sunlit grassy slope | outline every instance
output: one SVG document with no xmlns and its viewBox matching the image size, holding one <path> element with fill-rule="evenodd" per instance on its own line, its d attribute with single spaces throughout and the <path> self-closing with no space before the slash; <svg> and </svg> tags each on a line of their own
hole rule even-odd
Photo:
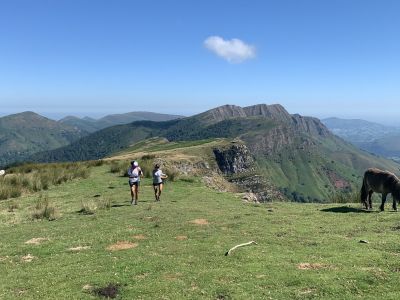
<svg viewBox="0 0 400 300">
<path fill-rule="evenodd" d="M 154 203 L 149 179 L 145 179 L 141 187 L 141 199 L 137 207 L 129 206 L 130 197 L 126 179 L 109 173 L 109 165 L 93 168 L 90 178 L 74 181 L 50 188 L 46 193 L 51 202 L 60 213 L 56 221 L 32 221 L 29 214 L 40 194 L 0 202 L 0 299 L 96 299 L 85 287 L 102 287 L 110 283 L 119 285 L 118 299 L 302 299 L 306 298 L 333 299 L 398 299 L 400 292 L 400 276 L 399 215 L 390 211 L 365 213 L 359 209 L 359 204 L 346 206 L 313 204 L 271 203 L 263 205 L 244 203 L 233 194 L 217 192 L 204 187 L 199 180 L 168 182 L 160 203 Z M 96 204 L 105 200 L 110 200 L 113 207 L 96 211 L 94 215 L 80 214 L 82 202 Z M 224 256 L 229 247 L 253 240 L 259 245 L 236 249 L 231 256 Z M 111 250 L 107 247 L 122 241 L 134 248 L 122 250 Z M 38 245 L 25 243 L 33 238 L 45 238 Z M 12 201 L 20 206 L 13 212 L 7 211 Z M 88 248 L 76 251 L 68 250 L 79 246 Z M 370 243 L 359 243 L 363 239 Z"/>
</svg>

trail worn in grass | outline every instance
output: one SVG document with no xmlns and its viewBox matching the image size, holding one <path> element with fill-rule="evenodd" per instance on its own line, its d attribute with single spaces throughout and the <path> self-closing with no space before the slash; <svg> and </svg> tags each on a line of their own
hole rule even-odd
<svg viewBox="0 0 400 300">
<path fill-rule="evenodd" d="M 103 289 L 113 291 L 118 299 L 302 299 L 306 298 L 341 299 L 398 299 L 400 292 L 400 214 L 389 211 L 367 213 L 359 209 L 359 205 L 329 205 L 274 203 L 263 205 L 245 203 L 231 194 L 218 192 L 205 188 L 199 181 L 166 183 L 161 202 L 154 203 L 151 184 L 146 179 L 142 184 L 139 204 L 131 207 L 129 190 L 126 179 L 109 173 L 106 166 L 94 168 L 90 178 L 70 182 L 60 186 L 51 187 L 46 193 L 61 215 L 54 221 L 33 221 L 30 215 L 39 194 L 16 199 L 19 205 L 13 212 L 8 212 L 8 201 L 0 201 L 0 299 L 96 299 Z M 93 215 L 79 214 L 83 201 L 99 201 L 103 198 L 111 199 L 111 209 L 97 209 Z M 233 246 L 253 240 L 259 244 L 237 249 L 229 257 L 223 254 Z M 46 238 L 39 243 L 25 243 L 35 238 Z M 116 250 L 110 246 L 127 246 L 122 250 Z M 358 242 L 366 239 L 368 244 Z"/>
</svg>

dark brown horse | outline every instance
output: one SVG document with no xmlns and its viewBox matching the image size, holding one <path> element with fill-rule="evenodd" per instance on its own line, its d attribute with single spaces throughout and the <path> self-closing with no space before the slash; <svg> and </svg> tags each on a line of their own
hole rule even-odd
<svg viewBox="0 0 400 300">
<path fill-rule="evenodd" d="M 391 194 L 393 199 L 393 209 L 397 212 L 397 201 L 400 201 L 400 180 L 394 174 L 387 171 L 383 171 L 375 168 L 371 168 L 365 171 L 363 180 L 363 184 L 361 190 L 361 201 L 364 205 L 366 209 L 372 209 L 372 202 L 371 197 L 374 192 L 382 194 L 382 203 L 380 207 L 380 211 L 384 211 L 384 205 L 388 194 Z"/>
</svg>

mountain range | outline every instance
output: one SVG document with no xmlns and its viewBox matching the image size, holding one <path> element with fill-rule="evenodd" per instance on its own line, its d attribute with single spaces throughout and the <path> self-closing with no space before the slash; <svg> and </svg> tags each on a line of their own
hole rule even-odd
<svg viewBox="0 0 400 300">
<path fill-rule="evenodd" d="M 400 127 L 388 126 L 376 123 L 358 119 L 327 118 L 322 120 L 322 121 L 333 133 L 350 142 L 358 147 L 371 153 L 393 159 L 400 161 Z"/>
<path fill-rule="evenodd" d="M 287 197 L 296 201 L 306 202 L 313 201 L 324 201 L 336 191 L 345 191 L 358 190 L 363 172 L 369 167 L 377 167 L 395 172 L 399 170 L 399 165 L 392 161 L 381 158 L 360 150 L 351 144 L 334 135 L 319 119 L 289 113 L 279 104 L 270 105 L 261 104 L 247 107 L 241 107 L 233 105 L 225 105 L 194 116 L 162 122 L 146 121 L 138 121 L 123 125 L 112 126 L 95 132 L 64 147 L 30 156 L 30 160 L 41 162 L 70 161 L 100 159 L 129 148 L 133 149 L 139 142 L 161 137 L 170 142 L 193 141 L 208 139 L 221 139 L 239 142 L 247 149 L 255 163 L 254 172 L 245 172 L 243 176 L 257 176 L 266 179 Z M 240 160 L 240 155 L 233 155 L 234 159 Z"/>
<path fill-rule="evenodd" d="M 99 119 L 95 119 L 87 117 L 81 118 L 73 116 L 68 116 L 60 120 L 59 119 L 59 123 L 69 125 L 85 131 L 91 133 L 104 128 L 116 125 L 126 124 L 131 122 L 143 120 L 156 121 L 166 121 L 181 118 L 185 116 L 164 114 L 149 112 L 145 112 L 139 111 L 137 112 L 132 112 L 121 114 L 113 114 L 105 116 Z"/>
<path fill-rule="evenodd" d="M 80 118 L 70 116 L 58 121 L 47 118 L 33 112 L 29 111 L 10 115 L 0 118 L 0 168 L 16 161 L 24 161 L 31 155 L 38 152 L 55 149 L 69 144 L 80 138 L 100 129 L 110 126 L 127 123 L 139 120 L 164 121 L 182 117 L 177 116 L 147 112 L 134 112 L 123 114 L 119 114 L 109 115 L 97 120 L 86 117 Z"/>
</svg>

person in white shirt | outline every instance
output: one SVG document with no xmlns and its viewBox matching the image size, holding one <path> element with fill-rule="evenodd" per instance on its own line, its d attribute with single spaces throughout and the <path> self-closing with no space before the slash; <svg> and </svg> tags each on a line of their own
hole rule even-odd
<svg viewBox="0 0 400 300">
<path fill-rule="evenodd" d="M 161 171 L 159 163 L 158 165 L 157 163 L 154 167 L 152 174 L 153 174 L 153 185 L 155 196 L 155 201 L 160 201 L 160 196 L 163 189 L 163 179 L 166 179 L 168 176 Z"/>
<path fill-rule="evenodd" d="M 131 165 L 129 169 L 128 170 L 129 182 L 131 193 L 131 204 L 133 205 L 137 205 L 138 203 L 138 195 L 139 191 L 140 179 L 141 178 L 143 173 L 137 161 L 131 161 Z"/>
</svg>

